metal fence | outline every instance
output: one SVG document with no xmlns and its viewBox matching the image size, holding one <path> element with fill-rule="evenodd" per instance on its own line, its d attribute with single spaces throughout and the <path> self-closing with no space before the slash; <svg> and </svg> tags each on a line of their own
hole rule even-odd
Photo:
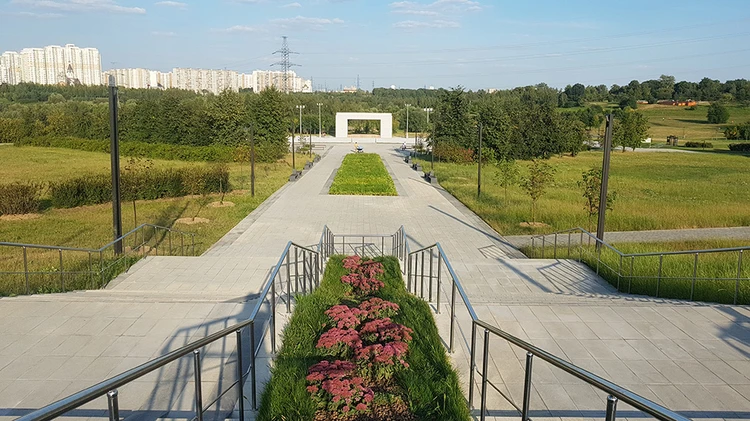
<svg viewBox="0 0 750 421">
<path fill-rule="evenodd" d="M 276 312 L 279 299 L 286 301 L 286 311 L 290 313 L 293 294 L 304 294 L 312 291 L 320 285 L 321 268 L 317 263 L 320 255 L 317 251 L 289 242 L 272 270 L 248 319 L 218 331 L 108 379 L 19 418 L 22 421 L 36 421 L 49 420 L 65 414 L 105 395 L 108 400 L 109 420 L 115 421 L 120 419 L 120 399 L 118 389 L 170 364 L 190 359 L 193 367 L 195 394 L 194 420 L 202 421 L 204 415 L 226 395 L 231 391 L 235 391 L 239 408 L 239 419 L 244 421 L 244 382 L 250 378 L 250 400 L 253 410 L 257 410 L 257 387 L 256 362 L 265 340 L 269 338 L 272 352 L 276 353 Z M 204 403 L 204 385 L 202 364 L 205 354 L 202 350 L 216 342 L 231 340 L 233 335 L 236 346 L 221 350 L 223 355 L 236 354 L 234 378 L 232 382 L 216 391 L 210 402 Z"/>
<path fill-rule="evenodd" d="M 0 242 L 0 296 L 73 291 L 83 289 L 94 289 L 102 287 L 110 280 L 122 272 L 127 270 L 140 258 L 150 255 L 195 255 L 195 234 L 151 224 L 142 224 L 120 238 L 105 245 L 98 249 L 79 248 Z M 116 253 L 116 245 L 121 245 L 122 252 Z"/>
<path fill-rule="evenodd" d="M 617 404 L 620 400 L 660 420 L 687 421 L 688 419 L 605 379 L 589 372 L 540 348 L 526 342 L 480 319 L 477 315 L 460 281 L 440 244 L 436 244 L 408 253 L 406 261 L 406 286 L 409 291 L 431 303 L 435 303 L 435 311 L 440 314 L 441 302 L 441 293 L 446 286 L 450 289 L 449 307 L 450 327 L 446 344 L 449 352 L 454 352 L 456 332 L 460 333 L 466 341 L 467 326 L 461 326 L 456 308 L 457 298 L 461 299 L 464 308 L 469 317 L 471 336 L 467 342 L 470 355 L 469 399 L 469 405 L 474 409 L 475 377 L 480 375 L 480 419 L 485 420 L 488 413 L 487 402 L 488 386 L 492 388 L 503 396 L 518 411 L 522 421 L 529 420 L 533 364 L 534 358 L 538 358 L 598 389 L 607 394 L 606 421 L 615 421 Z M 499 338 L 526 352 L 526 360 L 523 395 L 523 401 L 519 405 L 503 393 L 499 387 L 490 381 L 489 350 L 491 346 L 491 337 Z M 477 341 L 477 329 L 481 329 L 483 335 L 482 342 L 481 370 L 477 370 L 479 345 Z"/>
<path fill-rule="evenodd" d="M 369 234 L 335 234 L 325 225 L 319 241 L 318 248 L 321 252 L 321 259 L 326 261 L 329 256 L 336 254 L 353 255 L 368 258 L 383 256 L 395 256 L 402 262 L 404 262 L 408 253 L 408 244 L 404 227 L 402 226 L 394 233 L 389 235 Z"/>
<path fill-rule="evenodd" d="M 531 252 L 532 257 L 549 258 L 569 258 L 584 262 L 623 292 L 643 294 L 651 296 L 732 303 L 750 303 L 750 264 L 743 263 L 744 254 L 750 250 L 750 246 L 712 249 L 639 253 L 624 253 L 582 228 L 574 228 L 556 233 L 532 237 Z"/>
</svg>

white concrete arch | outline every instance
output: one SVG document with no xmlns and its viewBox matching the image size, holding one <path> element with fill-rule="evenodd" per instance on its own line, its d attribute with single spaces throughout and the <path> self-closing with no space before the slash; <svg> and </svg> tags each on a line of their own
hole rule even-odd
<svg viewBox="0 0 750 421">
<path fill-rule="evenodd" d="M 393 121 L 391 113 L 369 113 L 347 112 L 336 113 L 336 138 L 348 138 L 348 128 L 349 120 L 380 120 L 380 138 L 384 139 L 388 139 L 392 138 L 392 133 Z"/>
</svg>

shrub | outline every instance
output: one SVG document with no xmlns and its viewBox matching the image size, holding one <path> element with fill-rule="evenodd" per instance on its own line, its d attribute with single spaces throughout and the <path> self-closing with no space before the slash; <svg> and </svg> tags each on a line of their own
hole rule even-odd
<svg viewBox="0 0 750 421">
<path fill-rule="evenodd" d="M 691 141 L 687 141 L 684 145 L 685 147 L 692 148 L 713 148 L 713 144 L 709 142 L 701 141 L 703 142 Z"/>
<path fill-rule="evenodd" d="M 724 131 L 725 137 L 729 140 L 750 140 L 750 122 L 744 124 L 727 126 Z"/>
<path fill-rule="evenodd" d="M 709 108 L 707 114 L 707 119 L 708 123 L 715 124 L 721 124 L 726 123 L 729 119 L 730 115 L 728 109 L 723 105 L 719 103 L 712 103 Z"/>
<path fill-rule="evenodd" d="M 40 204 L 39 197 L 42 189 L 42 185 L 38 183 L 22 183 L 16 182 L 8 184 L 0 184 L 0 215 L 7 214 L 22 214 L 33 213 L 39 210 Z"/>
<path fill-rule="evenodd" d="M 729 144 L 729 148 L 731 151 L 750 152 L 750 142 L 746 143 Z"/>
<path fill-rule="evenodd" d="M 151 200 L 169 197 L 179 197 L 191 194 L 200 194 L 215 193 L 230 190 L 228 168 L 222 165 L 199 166 L 176 169 L 154 169 L 135 171 L 123 174 L 121 179 L 123 192 L 130 192 L 126 200 Z M 84 176 L 49 184 L 53 207 L 67 208 L 104 203 L 112 201 L 111 178 L 110 174 L 97 174 Z"/>
<path fill-rule="evenodd" d="M 465 148 L 455 145 L 436 143 L 433 148 L 435 157 L 441 160 L 454 163 L 465 164 L 472 163 L 474 158 L 474 151 L 471 149 Z"/>
</svg>

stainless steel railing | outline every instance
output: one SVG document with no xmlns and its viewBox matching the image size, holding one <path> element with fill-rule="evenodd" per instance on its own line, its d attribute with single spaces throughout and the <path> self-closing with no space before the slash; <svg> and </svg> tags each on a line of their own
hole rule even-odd
<svg viewBox="0 0 750 421">
<path fill-rule="evenodd" d="M 408 253 L 408 244 L 404 227 L 402 226 L 394 233 L 389 235 L 369 234 L 335 234 L 325 225 L 318 244 L 318 249 L 321 253 L 320 257 L 322 261 L 321 265 L 327 260 L 329 256 L 336 254 L 346 254 L 357 255 L 365 258 L 390 255 L 398 257 L 399 261 L 404 262 Z"/>
<path fill-rule="evenodd" d="M 90 289 L 102 287 L 111 279 L 120 273 L 127 270 L 140 258 L 150 255 L 195 255 L 195 234 L 151 224 L 142 224 L 116 240 L 96 249 L 0 242 L 0 295 L 16 295 L 46 292 L 63 292 L 81 289 Z M 116 253 L 115 249 L 117 244 L 121 245 L 122 253 Z"/>
<path fill-rule="evenodd" d="M 441 291 L 445 281 L 450 283 L 450 324 L 447 345 L 449 352 L 454 352 L 454 341 L 457 324 L 456 303 L 457 296 L 461 298 L 471 320 L 471 338 L 468 346 L 470 354 L 469 371 L 469 405 L 474 408 L 474 383 L 476 374 L 481 377 L 480 420 L 485 421 L 487 413 L 487 396 L 488 386 L 492 387 L 513 405 L 520 413 L 522 421 L 529 420 L 532 381 L 533 359 L 537 357 L 608 394 L 606 410 L 606 420 L 612 421 L 616 420 L 616 407 L 619 400 L 660 420 L 685 421 L 689 419 L 672 411 L 550 353 L 518 338 L 480 319 L 477 315 L 462 285 L 440 243 L 436 244 L 408 253 L 406 261 L 407 271 L 405 280 L 409 291 L 431 303 L 436 303 L 435 312 L 440 314 L 441 300 Z M 526 360 L 523 401 L 520 407 L 501 392 L 499 388 L 489 380 L 489 357 L 490 335 L 501 338 L 513 345 L 526 351 Z M 483 329 L 483 354 L 481 371 L 477 370 L 477 328 Z"/>
<path fill-rule="evenodd" d="M 119 394 L 118 389 L 167 365 L 184 357 L 191 357 L 194 369 L 195 397 L 195 419 L 202 420 L 205 413 L 226 394 L 236 387 L 239 407 L 239 419 L 244 421 L 244 381 L 249 377 L 251 383 L 250 398 L 253 409 L 257 410 L 257 391 L 256 362 L 266 336 L 269 336 L 272 353 L 276 353 L 276 319 L 277 299 L 286 297 L 286 312 L 290 312 L 292 294 L 311 292 L 320 285 L 321 268 L 317 264 L 319 252 L 289 241 L 264 285 L 259 297 L 248 319 L 216 332 L 78 392 L 19 418 L 20 421 L 37 421 L 50 420 L 82 406 L 89 402 L 106 395 L 108 400 L 109 420 L 119 420 Z M 233 333 L 236 337 L 236 356 L 237 354 L 235 381 L 218 391 L 215 399 L 206 405 L 203 404 L 202 357 L 202 349 L 210 344 L 230 337 Z M 268 320 L 264 320 L 259 315 L 261 308 L 268 303 L 270 312 Z M 247 349 L 243 337 L 245 329 L 249 335 L 249 343 Z M 247 369 L 243 363 L 249 349 L 250 360 Z M 277 294 L 277 283 L 280 287 L 280 294 Z M 259 331 L 260 336 L 258 342 L 256 336 Z"/>
<path fill-rule="evenodd" d="M 531 250 L 533 256 L 542 258 L 563 256 L 585 262 L 599 274 L 611 281 L 619 291 L 632 293 L 634 282 L 640 286 L 637 292 L 659 297 L 664 295 L 664 282 L 680 283 L 681 293 L 677 297 L 672 294 L 671 298 L 683 298 L 693 300 L 696 296 L 696 284 L 710 282 L 717 284 L 714 289 L 733 304 L 750 301 L 750 297 L 740 297 L 741 283 L 750 281 L 750 265 L 743 265 L 743 255 L 750 250 L 750 246 L 695 250 L 639 253 L 624 253 L 582 228 L 578 227 L 556 233 L 531 237 Z M 725 276 L 716 276 L 717 271 Z M 727 295 L 725 291 L 731 291 L 731 295 Z"/>
</svg>

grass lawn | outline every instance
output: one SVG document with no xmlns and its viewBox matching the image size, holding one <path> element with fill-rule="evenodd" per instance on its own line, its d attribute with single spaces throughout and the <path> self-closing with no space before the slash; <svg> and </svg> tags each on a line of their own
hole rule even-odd
<svg viewBox="0 0 750 421">
<path fill-rule="evenodd" d="M 399 314 L 392 320 L 413 329 L 413 336 L 406 359 L 410 367 L 397 373 L 394 381 L 405 393 L 404 400 L 418 420 L 469 420 L 469 411 L 459 385 L 458 378 L 449 361 L 427 303 L 406 291 L 397 259 L 391 257 L 374 259 L 384 264 L 385 273 L 383 279 L 385 286 L 375 295 L 400 305 Z M 306 376 L 310 366 L 326 358 L 322 351 L 315 346 L 328 321 L 324 311 L 334 305 L 341 303 L 347 290 L 340 278 L 349 272 L 342 267 L 342 256 L 332 256 L 329 261 L 319 288 L 310 295 L 297 297 L 297 303 L 290 321 L 284 331 L 284 340 L 275 361 L 271 378 L 262 396 L 258 420 L 315 420 L 316 406 L 306 389 Z"/>
<path fill-rule="evenodd" d="M 675 255 L 665 255 L 662 259 L 661 281 L 659 278 L 659 256 L 644 256 L 624 259 L 620 270 L 620 256 L 605 247 L 602 252 L 599 273 L 614 286 L 619 285 L 620 291 L 643 295 L 656 296 L 658 283 L 658 297 L 690 299 L 695 266 L 695 254 Z M 696 273 L 694 300 L 730 304 L 734 302 L 738 274 L 741 279 L 737 295 L 737 304 L 750 304 L 750 252 L 745 250 L 741 269 L 738 263 L 739 251 L 699 255 Z M 616 249 L 625 254 L 712 249 L 748 246 L 747 242 L 735 240 L 703 240 L 693 241 L 654 243 L 632 243 L 612 244 Z M 567 253 L 567 246 L 557 248 L 557 258 L 570 258 L 577 259 L 582 256 L 582 260 L 593 269 L 597 268 L 595 247 L 573 248 L 569 257 Z M 528 256 L 541 257 L 540 246 L 533 251 L 528 247 L 523 250 Z M 547 249 L 546 257 L 551 257 L 552 249 Z M 721 280 L 711 280 L 707 278 L 721 278 Z"/>
<path fill-rule="evenodd" d="M 607 230 L 615 231 L 744 226 L 750 225 L 750 157 L 736 154 L 686 153 L 640 153 L 629 152 L 612 152 L 610 190 L 617 193 L 614 208 L 607 216 Z M 601 166 L 602 153 L 584 151 L 576 157 L 554 157 L 548 163 L 556 169 L 555 181 L 537 203 L 537 221 L 548 225 L 534 228 L 519 225 L 531 219 L 531 200 L 518 186 L 510 186 L 506 201 L 503 189 L 497 183 L 495 167 L 489 165 L 483 168 L 482 198 L 478 200 L 476 195 L 477 177 L 477 165 L 435 163 L 435 170 L 442 186 L 480 216 L 502 235 L 554 232 L 578 226 L 590 228 L 581 189 L 577 185 L 582 173 L 591 168 Z M 519 162 L 522 174 L 527 172 L 527 162 Z"/>
<path fill-rule="evenodd" d="M 286 183 L 291 170 L 291 156 L 284 162 L 256 165 L 256 195 L 252 198 L 249 193 L 249 164 L 230 163 L 230 182 L 235 190 L 225 196 L 224 200 L 234 202 L 234 207 L 209 207 L 208 203 L 220 200 L 220 194 L 205 197 L 188 197 L 136 202 L 138 224 L 149 223 L 175 228 L 182 231 L 196 233 L 196 253 L 200 254 L 219 239 L 274 192 Z M 69 209 L 46 209 L 32 218 L 14 220 L 0 219 L 0 239 L 5 242 L 15 242 L 97 249 L 112 240 L 112 213 L 110 203 Z M 2 146 L 0 152 L 0 179 L 7 181 L 23 180 L 23 173 L 38 181 L 60 179 L 88 172 L 104 172 L 109 170 L 109 156 L 105 154 L 62 149 L 26 147 L 20 148 Z M 0 247 L 0 271 L 23 270 L 22 251 L 16 248 Z M 41 253 L 29 251 L 29 270 L 55 270 L 57 253 Z M 133 216 L 132 202 L 123 202 L 123 231 L 128 232 L 136 226 Z M 175 223 L 176 219 L 195 216 L 205 218 L 209 222 L 190 225 Z M 157 161 L 154 165 L 171 166 L 189 166 L 202 164 L 176 161 Z M 0 296 L 4 289 L 0 284 Z"/>
<path fill-rule="evenodd" d="M 352 153 L 345 157 L 341 166 L 337 172 L 328 194 L 343 195 L 363 195 L 396 196 L 397 192 L 393 181 L 385 167 L 379 155 L 371 153 Z"/>
</svg>

